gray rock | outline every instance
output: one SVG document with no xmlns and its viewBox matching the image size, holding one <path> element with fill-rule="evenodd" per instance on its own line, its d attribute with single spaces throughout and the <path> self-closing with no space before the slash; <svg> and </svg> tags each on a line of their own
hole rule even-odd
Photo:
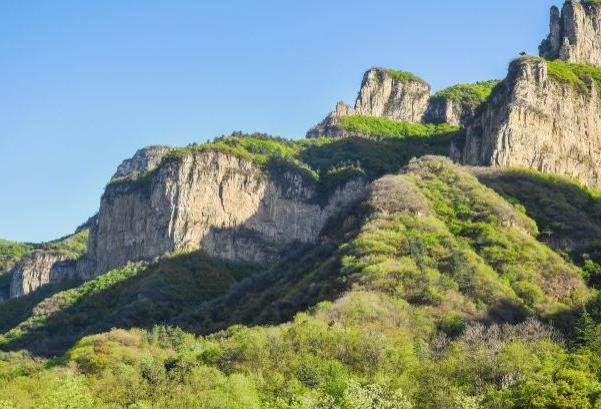
<svg viewBox="0 0 601 409">
<path fill-rule="evenodd" d="M 553 6 L 551 10 L 550 35 L 542 43 L 539 48 L 540 56 L 549 59 L 559 59 L 575 63 L 581 63 L 601 66 L 601 4 L 592 2 L 580 2 L 573 0 L 569 0 L 564 3 L 561 13 L 557 7 Z"/>
<path fill-rule="evenodd" d="M 339 137 L 346 136 L 335 126 L 341 117 L 355 115 L 382 117 L 390 119 L 417 123 L 422 121 L 426 112 L 432 88 L 424 81 L 408 73 L 400 73 L 381 68 L 372 68 L 365 73 L 354 107 L 350 107 L 343 102 L 338 103 L 335 111 L 329 114 L 321 123 L 309 130 L 306 137 Z"/>
<path fill-rule="evenodd" d="M 47 284 L 59 282 L 74 278 L 76 274 L 75 261 L 71 259 L 69 255 L 63 252 L 56 250 L 35 250 L 26 254 L 13 268 L 8 274 L 12 274 L 12 278 L 10 290 L 10 298 L 19 297 L 27 294 Z"/>
<path fill-rule="evenodd" d="M 592 81 L 587 84 L 588 90 L 582 89 L 570 83 L 551 78 L 548 73 L 547 63 L 541 59 L 529 57 L 516 60 L 510 66 L 508 77 L 495 90 L 471 125 L 467 127 L 463 146 L 454 146 L 451 153 L 454 160 L 467 164 L 501 167 L 513 166 L 533 168 L 542 171 L 572 177 L 591 187 L 601 187 L 601 101 L 596 87 Z"/>
<path fill-rule="evenodd" d="M 138 174 L 150 171 L 156 168 L 160 163 L 166 154 L 173 150 L 167 146 L 148 146 L 137 151 L 132 158 L 127 159 L 122 162 L 117 169 L 111 180 L 113 181 L 119 179 L 135 176 Z"/>
<path fill-rule="evenodd" d="M 80 276 L 88 279 L 131 261 L 149 260 L 179 251 L 202 250 L 213 256 L 228 260 L 258 262 L 265 262 L 277 259 L 284 250 L 296 243 L 315 243 L 327 220 L 363 195 L 365 191 L 365 182 L 358 180 L 352 181 L 332 194 L 325 204 L 320 202 L 315 184 L 307 181 L 296 173 L 287 172 L 275 178 L 248 160 L 220 152 L 205 151 L 188 153 L 181 157 L 163 162 L 149 180 L 113 183 L 108 186 L 102 198 L 97 222 L 90 232 L 89 253 L 77 263 Z"/>
<path fill-rule="evenodd" d="M 445 123 L 460 126 L 467 126 L 476 115 L 477 107 L 447 99 L 441 99 L 431 98 L 429 104 L 428 109 L 425 115 L 425 122 L 430 123 L 441 124 Z"/>
<path fill-rule="evenodd" d="M 391 74 L 390 70 L 379 68 L 373 68 L 365 73 L 354 110 L 357 115 L 376 116 L 397 120 L 412 122 L 421 122 L 427 109 L 431 88 L 427 83 L 420 79 L 409 75 L 404 79 Z"/>
</svg>

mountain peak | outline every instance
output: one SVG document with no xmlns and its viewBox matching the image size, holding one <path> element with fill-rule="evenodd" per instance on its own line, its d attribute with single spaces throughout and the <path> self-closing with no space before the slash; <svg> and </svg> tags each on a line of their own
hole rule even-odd
<svg viewBox="0 0 601 409">
<path fill-rule="evenodd" d="M 581 1 L 568 0 L 564 4 L 561 11 L 555 6 L 551 7 L 550 34 L 542 43 L 539 48 L 540 56 L 547 59 L 559 59 L 569 62 L 601 66 L 601 3 L 593 0 Z"/>
</svg>

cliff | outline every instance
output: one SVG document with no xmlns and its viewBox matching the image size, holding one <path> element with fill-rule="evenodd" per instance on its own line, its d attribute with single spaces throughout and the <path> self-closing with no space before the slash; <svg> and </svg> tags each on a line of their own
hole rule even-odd
<svg viewBox="0 0 601 409">
<path fill-rule="evenodd" d="M 574 0 L 567 0 L 561 11 L 555 6 L 551 8 L 550 34 L 542 43 L 539 48 L 540 56 L 549 59 L 560 59 L 568 62 L 589 64 L 601 66 L 601 4 L 595 1 L 586 1 L 578 2 Z"/>
<path fill-rule="evenodd" d="M 89 232 L 86 226 L 91 222 L 89 221 L 77 229 L 76 233 L 51 242 L 39 244 L 33 244 L 29 246 L 29 251 L 21 255 L 7 274 L 10 279 L 10 287 L 8 294 L 10 298 L 19 297 L 34 291 L 47 284 L 56 283 L 67 280 L 79 278 L 76 269 L 76 264 L 79 257 L 86 252 Z"/>
<path fill-rule="evenodd" d="M 46 284 L 59 282 L 75 278 L 76 275 L 75 262 L 68 253 L 58 250 L 35 250 L 26 254 L 15 265 L 11 271 L 12 279 L 10 289 L 10 298 L 19 297 L 36 290 Z"/>
<path fill-rule="evenodd" d="M 592 67 L 573 65 L 559 61 L 551 62 L 526 56 L 511 63 L 507 78 L 496 88 L 478 116 L 466 130 L 464 146 L 457 144 L 451 153 L 455 160 L 470 165 L 530 167 L 544 172 L 554 173 L 575 178 L 587 185 L 597 187 L 601 186 L 601 103 L 598 92 L 598 83 L 591 78 L 599 78 L 596 70 Z"/>
<path fill-rule="evenodd" d="M 311 137 L 318 137 L 322 136 L 333 137 L 341 136 L 334 127 L 340 117 L 357 115 L 381 117 L 396 120 L 416 123 L 421 122 L 427 109 L 431 91 L 430 85 L 420 78 L 411 73 L 381 68 L 373 68 L 365 72 L 354 107 L 348 106 L 342 102 L 338 103 L 335 111 L 328 115 L 325 120 L 310 130 L 306 136 Z"/>
<path fill-rule="evenodd" d="M 217 151 L 202 150 L 187 152 L 164 161 L 154 172 L 137 179 L 126 180 L 109 184 L 102 198 L 97 223 L 91 230 L 88 255 L 78 263 L 78 270 L 83 277 L 90 278 L 133 260 L 148 260 L 181 250 L 199 250 L 221 259 L 254 262 L 264 262 L 277 259 L 281 252 L 295 243 L 314 243 L 328 218 L 336 214 L 363 194 L 364 184 L 358 180 L 350 182 L 332 193 L 325 204 L 319 202 L 316 186 L 297 173 L 286 171 L 279 175 L 268 172 L 248 159 Z"/>
<path fill-rule="evenodd" d="M 132 158 L 127 159 L 122 162 L 117 169 L 111 180 L 115 180 L 150 171 L 154 169 L 158 166 L 165 155 L 171 151 L 171 148 L 167 146 L 148 146 L 137 151 Z"/>
<path fill-rule="evenodd" d="M 449 87 L 431 95 L 431 87 L 424 80 L 410 73 L 380 68 L 373 68 L 365 73 L 354 107 L 349 106 L 342 101 L 338 102 L 335 109 L 320 123 L 308 131 L 307 138 L 324 137 L 342 138 L 352 136 L 387 136 L 351 132 L 344 127 L 345 118 L 366 117 L 381 118 L 390 121 L 391 126 L 398 126 L 391 122 L 418 124 L 446 124 L 454 126 L 467 126 L 471 121 L 499 81 L 486 81 L 469 84 L 460 84 Z"/>
</svg>

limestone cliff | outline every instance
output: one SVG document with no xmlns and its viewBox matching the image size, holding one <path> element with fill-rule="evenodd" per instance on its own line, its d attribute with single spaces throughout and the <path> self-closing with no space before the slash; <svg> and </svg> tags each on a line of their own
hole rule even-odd
<svg viewBox="0 0 601 409">
<path fill-rule="evenodd" d="M 171 151 L 171 148 L 166 146 L 148 146 L 137 151 L 132 158 L 127 159 L 122 162 L 117 169 L 111 180 L 114 180 L 150 171 L 154 169 L 158 166 L 165 155 Z"/>
<path fill-rule="evenodd" d="M 310 130 L 306 136 L 311 137 L 317 137 L 321 136 L 336 137 L 340 136 L 334 127 L 338 119 L 343 116 L 358 115 L 382 117 L 397 120 L 417 123 L 422 121 L 428 106 L 431 91 L 431 87 L 425 81 L 410 73 L 381 68 L 372 68 L 365 73 L 362 82 L 354 107 L 348 106 L 342 102 L 338 103 L 335 111 L 328 115 L 325 120 Z"/>
<path fill-rule="evenodd" d="M 561 76 L 562 72 L 571 67 L 565 63 L 551 63 L 538 58 L 526 57 L 514 61 L 510 66 L 508 77 L 495 90 L 477 118 L 466 130 L 464 146 L 455 146 L 452 153 L 455 160 L 471 165 L 514 166 L 528 167 L 575 178 L 589 186 L 601 187 L 601 104 L 596 83 L 585 75 L 577 82 Z M 564 64 L 557 70 L 553 64 Z"/>
<path fill-rule="evenodd" d="M 276 259 L 282 251 L 295 243 L 314 243 L 327 220 L 364 194 L 365 186 L 361 180 L 352 181 L 332 193 L 325 204 L 319 201 L 315 185 L 298 173 L 289 171 L 276 176 L 248 160 L 217 151 L 203 150 L 189 152 L 165 160 L 155 171 L 140 178 L 122 180 L 109 184 L 102 198 L 96 225 L 91 229 L 88 254 L 77 264 L 81 277 L 89 278 L 131 261 L 153 259 L 178 250 L 201 250 L 219 258 L 238 261 L 263 262 Z"/>
<path fill-rule="evenodd" d="M 398 120 L 412 122 L 421 122 L 426 111 L 431 90 L 430 86 L 423 80 L 409 73 L 379 68 L 373 68 L 365 73 L 355 105 L 354 112 L 359 115 L 378 116 Z"/>
<path fill-rule="evenodd" d="M 76 275 L 75 262 L 68 253 L 58 250 L 35 250 L 26 254 L 13 268 L 10 273 L 12 276 L 10 291 L 10 298 L 19 297 L 36 290 L 44 285 L 51 283 L 59 282 L 74 278 Z"/>
<path fill-rule="evenodd" d="M 560 59 L 568 62 L 589 64 L 601 66 L 601 4 L 594 1 L 583 1 L 567 0 L 563 6 L 561 13 L 557 7 L 552 7 L 551 12 L 550 34 L 542 43 L 539 48 L 541 57 L 548 59 Z"/>
</svg>

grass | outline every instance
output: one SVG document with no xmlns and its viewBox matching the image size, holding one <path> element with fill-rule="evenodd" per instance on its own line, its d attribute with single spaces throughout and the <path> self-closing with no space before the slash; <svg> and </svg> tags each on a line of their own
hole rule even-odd
<svg viewBox="0 0 601 409">
<path fill-rule="evenodd" d="M 2 275 L 12 268 L 15 263 L 26 253 L 34 249 L 35 249 L 35 245 L 30 243 L 20 243 L 12 242 L 4 240 L 0 240 L 0 275 Z"/>
<path fill-rule="evenodd" d="M 485 102 L 491 94 L 493 89 L 500 81 L 496 80 L 491 80 L 489 81 L 479 82 L 468 84 L 458 84 L 442 90 L 436 93 L 432 97 L 433 100 L 446 101 L 451 101 L 475 108 Z"/>
<path fill-rule="evenodd" d="M 592 79 L 598 90 L 601 90 L 601 68 L 583 64 L 575 64 L 566 62 L 559 60 L 555 60 L 551 61 L 546 61 L 550 78 L 562 83 L 566 83 L 579 90 L 585 93 L 589 93 L 589 87 L 586 82 L 587 78 L 592 78 Z"/>
<path fill-rule="evenodd" d="M 419 82 L 427 85 L 427 82 L 421 78 L 410 72 L 391 69 L 384 69 L 385 72 L 394 79 L 403 83 L 412 82 Z"/>
<path fill-rule="evenodd" d="M 339 129 L 359 135 L 388 138 L 421 137 L 434 137 L 451 134 L 459 131 L 459 127 L 446 124 L 422 124 L 391 120 L 386 118 L 357 115 L 352 116 L 347 116 L 340 118 L 336 126 Z"/>
<path fill-rule="evenodd" d="M 89 230 L 87 229 L 64 238 L 42 244 L 40 247 L 43 249 L 60 251 L 69 255 L 69 257 L 74 259 L 79 257 L 85 253 L 87 249 L 89 234 Z"/>
</svg>

